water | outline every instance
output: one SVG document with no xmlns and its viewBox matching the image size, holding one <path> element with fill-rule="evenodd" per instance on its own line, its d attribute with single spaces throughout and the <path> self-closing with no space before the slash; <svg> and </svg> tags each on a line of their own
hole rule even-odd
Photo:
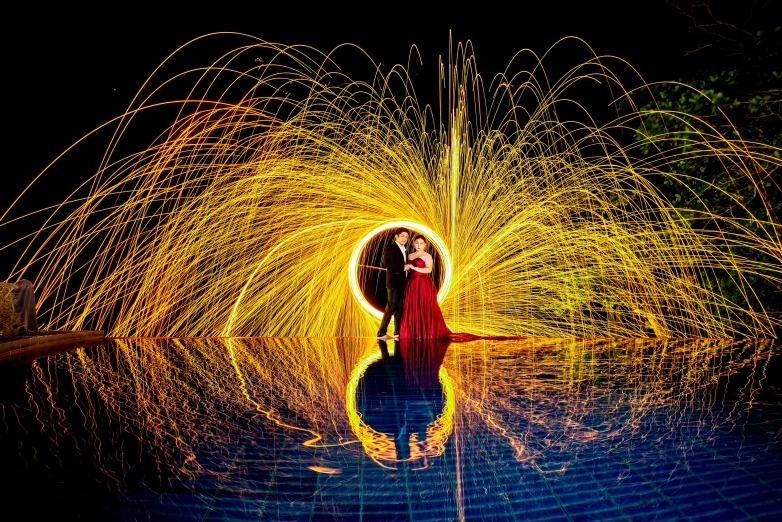
<svg viewBox="0 0 782 522">
<path fill-rule="evenodd" d="M 0 403 L 3 471 L 11 481 L 5 507 L 20 504 L 29 520 L 45 516 L 117 520 L 642 520 L 770 520 L 782 518 L 782 380 L 782 347 L 778 341 L 749 340 L 555 339 L 380 345 L 372 339 L 296 339 L 166 340 L 127 340 L 0 366 Z"/>
</svg>

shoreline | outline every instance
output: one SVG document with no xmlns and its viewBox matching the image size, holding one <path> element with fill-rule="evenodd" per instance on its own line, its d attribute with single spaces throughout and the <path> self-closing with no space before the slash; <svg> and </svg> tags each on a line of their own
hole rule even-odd
<svg viewBox="0 0 782 522">
<path fill-rule="evenodd" d="M 49 332 L 24 336 L 16 336 L 8 338 L 0 338 L 0 363 L 33 355 L 37 356 L 52 350 L 60 350 L 82 345 L 88 346 L 103 343 L 105 336 L 103 331 L 95 331 L 85 330 L 78 331 Z"/>
</svg>

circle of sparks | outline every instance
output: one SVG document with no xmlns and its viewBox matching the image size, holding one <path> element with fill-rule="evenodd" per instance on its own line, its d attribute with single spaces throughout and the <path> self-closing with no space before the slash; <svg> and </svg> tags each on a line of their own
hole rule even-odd
<svg viewBox="0 0 782 522">
<path fill-rule="evenodd" d="M 450 289 L 452 276 L 452 262 L 444 241 L 430 228 L 418 223 L 410 221 L 394 221 L 382 225 L 374 229 L 362 237 L 360 241 L 355 245 L 350 258 L 348 269 L 349 284 L 354 297 L 363 308 L 376 318 L 382 318 L 383 311 L 376 309 L 366 298 L 360 288 L 358 280 L 359 260 L 360 255 L 367 243 L 379 233 L 396 228 L 405 228 L 414 230 L 423 234 L 435 245 L 443 260 L 444 272 L 443 281 L 437 295 L 438 303 L 443 301 Z"/>
</svg>

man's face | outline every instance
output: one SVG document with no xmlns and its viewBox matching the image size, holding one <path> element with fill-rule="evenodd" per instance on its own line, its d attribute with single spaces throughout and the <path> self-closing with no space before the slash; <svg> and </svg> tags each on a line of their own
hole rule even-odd
<svg viewBox="0 0 782 522">
<path fill-rule="evenodd" d="M 396 240 L 400 245 L 405 246 L 409 238 L 409 234 L 406 232 L 402 232 L 396 236 Z"/>
</svg>

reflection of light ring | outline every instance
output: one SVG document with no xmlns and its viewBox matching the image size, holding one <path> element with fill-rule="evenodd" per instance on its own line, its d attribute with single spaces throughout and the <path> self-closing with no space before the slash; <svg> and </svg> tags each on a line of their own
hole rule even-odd
<svg viewBox="0 0 782 522">
<path fill-rule="evenodd" d="M 381 353 L 377 351 L 372 351 L 357 364 L 351 373 L 346 390 L 346 409 L 351 427 L 364 448 L 368 456 L 381 466 L 390 469 L 396 469 L 382 463 L 381 461 L 399 462 L 393 438 L 388 434 L 376 431 L 364 422 L 361 413 L 357 410 L 356 400 L 358 384 L 369 366 L 381 358 Z M 455 396 L 452 382 L 445 368 L 441 366 L 438 374 L 445 400 L 442 413 L 432 422 L 427 427 L 425 440 L 421 441 L 416 433 L 411 433 L 410 442 L 411 449 L 408 461 L 430 458 L 441 455 L 444 451 L 446 442 L 453 428 L 453 419 L 455 411 Z"/>
<path fill-rule="evenodd" d="M 366 245 L 375 235 L 387 230 L 397 228 L 406 228 L 422 233 L 435 246 L 442 257 L 444 269 L 443 281 L 437 297 L 438 302 L 442 302 L 450 289 L 452 274 L 452 262 L 444 241 L 430 228 L 412 221 L 394 221 L 382 225 L 369 232 L 357 243 L 352 252 L 348 266 L 349 283 L 354 296 L 366 311 L 380 319 L 384 313 L 372 306 L 363 295 L 358 282 L 358 263 L 360 255 Z"/>
</svg>

